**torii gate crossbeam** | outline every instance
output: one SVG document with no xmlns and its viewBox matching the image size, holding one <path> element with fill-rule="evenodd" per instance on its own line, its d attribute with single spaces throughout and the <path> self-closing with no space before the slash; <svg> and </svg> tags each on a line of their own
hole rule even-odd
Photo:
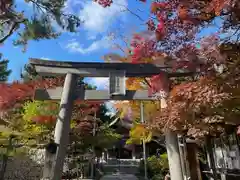
<svg viewBox="0 0 240 180">
<path fill-rule="evenodd" d="M 120 63 L 88 63 L 49 61 L 37 59 L 30 59 L 30 64 L 34 66 L 38 74 L 44 76 L 66 76 L 63 88 L 57 88 L 54 90 L 37 90 L 35 94 L 35 99 L 40 100 L 61 100 L 60 105 L 60 110 L 55 129 L 54 141 L 56 145 L 56 151 L 52 154 L 46 153 L 45 167 L 44 168 L 43 179 L 60 180 L 62 172 L 68 142 L 70 127 L 70 121 L 72 113 L 73 101 L 77 99 L 80 100 L 157 100 L 153 97 L 149 97 L 147 91 L 126 91 L 125 95 L 110 96 L 108 91 L 100 91 L 76 89 L 76 82 L 77 76 L 86 77 L 109 77 L 109 73 L 120 70 L 125 71 L 125 77 L 151 77 L 169 69 L 169 67 L 163 66 L 158 66 L 151 64 L 142 64 Z M 171 132 L 166 134 L 166 146 L 167 148 L 171 179 L 176 180 L 183 180 L 182 170 L 178 144 L 177 135 Z M 193 73 L 168 73 L 168 77 L 177 77 L 190 75 Z"/>
</svg>

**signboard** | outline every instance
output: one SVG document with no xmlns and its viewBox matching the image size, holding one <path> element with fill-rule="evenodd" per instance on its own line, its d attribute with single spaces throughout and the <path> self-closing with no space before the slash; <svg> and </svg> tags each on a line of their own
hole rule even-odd
<svg viewBox="0 0 240 180">
<path fill-rule="evenodd" d="M 109 73 L 109 83 L 110 83 L 109 85 L 110 95 L 125 95 L 126 93 L 126 88 L 125 75 L 125 71 L 114 71 Z"/>
</svg>

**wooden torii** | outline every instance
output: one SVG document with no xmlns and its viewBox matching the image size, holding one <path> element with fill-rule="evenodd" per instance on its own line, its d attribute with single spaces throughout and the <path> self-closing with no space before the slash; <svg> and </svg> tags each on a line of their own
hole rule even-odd
<svg viewBox="0 0 240 180">
<path fill-rule="evenodd" d="M 55 128 L 54 140 L 55 150 L 51 150 L 51 152 L 46 152 L 45 162 L 43 176 L 44 180 L 50 179 L 51 180 L 60 180 L 62 175 L 64 160 L 67 148 L 70 129 L 70 121 L 72 113 L 73 105 L 74 100 L 86 100 L 90 101 L 103 100 L 157 100 L 149 95 L 147 90 L 139 90 L 135 91 L 131 90 L 125 90 L 125 77 L 151 77 L 167 70 L 169 67 L 150 64 L 113 63 L 103 63 L 69 62 L 49 61 L 30 58 L 30 64 L 35 67 L 37 73 L 42 76 L 65 76 L 64 86 L 54 89 L 46 89 L 48 90 L 40 89 L 36 90 L 35 95 L 35 100 L 60 100 L 60 109 Z M 166 138 L 166 143 L 171 179 L 176 180 L 183 180 L 182 170 L 177 135 L 170 131 L 165 134 Z M 82 88 L 76 90 L 76 81 L 78 76 L 85 77 L 109 77 L 110 81 L 110 91 L 100 90 L 85 90 Z M 189 75 L 184 73 L 168 73 L 168 77 L 179 77 Z M 112 87 L 112 85 L 117 83 L 112 81 L 118 81 L 122 87 Z"/>
</svg>

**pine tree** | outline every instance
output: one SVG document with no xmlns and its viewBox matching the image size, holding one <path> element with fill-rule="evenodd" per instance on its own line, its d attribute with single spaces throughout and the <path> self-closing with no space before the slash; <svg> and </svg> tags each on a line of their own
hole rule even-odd
<svg viewBox="0 0 240 180">
<path fill-rule="evenodd" d="M 8 66 L 9 60 L 4 59 L 0 61 L 0 82 L 4 82 L 7 81 L 9 74 L 10 76 L 11 70 L 8 70 Z M 0 59 L 2 55 L 0 53 Z"/>
<path fill-rule="evenodd" d="M 31 65 L 27 64 L 26 64 L 23 69 L 23 71 L 20 75 L 21 78 L 23 82 L 28 82 L 32 80 L 36 80 L 39 76 L 37 74 L 35 70 Z"/>
<path fill-rule="evenodd" d="M 16 8 L 17 2 L 13 0 L 6 0 L 0 2 L 0 23 L 1 29 L 0 40 L 0 44 L 5 42 L 12 35 L 17 32 L 19 38 L 14 41 L 14 45 L 23 45 L 25 51 L 28 40 L 35 40 L 37 41 L 42 39 L 46 39 L 57 38 L 61 32 L 56 30 L 55 26 L 52 24 L 58 24 L 62 29 L 67 31 L 74 32 L 76 28 L 80 25 L 82 21 L 78 17 L 74 15 L 65 13 L 64 11 L 64 7 L 66 0 L 26 0 L 22 3 L 28 3 L 30 7 L 32 7 L 33 14 L 30 16 L 26 15 L 24 11 L 19 12 Z"/>
</svg>

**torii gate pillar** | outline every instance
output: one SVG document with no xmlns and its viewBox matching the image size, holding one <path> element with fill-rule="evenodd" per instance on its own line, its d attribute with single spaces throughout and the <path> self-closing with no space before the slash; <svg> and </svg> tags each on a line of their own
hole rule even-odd
<svg viewBox="0 0 240 180">
<path fill-rule="evenodd" d="M 56 145 L 56 151 L 57 152 L 53 153 L 46 152 L 46 157 L 43 173 L 43 180 L 58 180 L 62 178 L 62 174 L 64 162 L 64 158 L 66 154 L 68 142 L 69 141 L 70 123 L 72 114 L 74 97 L 75 93 L 74 94 L 76 83 L 76 75 L 68 73 L 66 76 L 63 89 L 60 105 L 60 109 L 55 127 L 54 142 Z"/>
<path fill-rule="evenodd" d="M 183 180 L 183 174 L 181 161 L 179 147 L 179 143 L 177 134 L 171 131 L 172 130 L 167 130 L 165 133 L 166 147 L 167 151 L 169 168 L 171 179 L 176 180 Z M 161 107 L 162 109 L 167 108 L 166 99 L 163 97 L 161 100 Z"/>
<path fill-rule="evenodd" d="M 169 131 L 165 133 L 166 145 L 166 146 L 168 158 L 169 167 L 171 179 L 178 180 L 183 180 L 183 174 L 182 170 L 180 154 L 179 149 L 178 142 L 178 138 L 176 133 Z"/>
</svg>

